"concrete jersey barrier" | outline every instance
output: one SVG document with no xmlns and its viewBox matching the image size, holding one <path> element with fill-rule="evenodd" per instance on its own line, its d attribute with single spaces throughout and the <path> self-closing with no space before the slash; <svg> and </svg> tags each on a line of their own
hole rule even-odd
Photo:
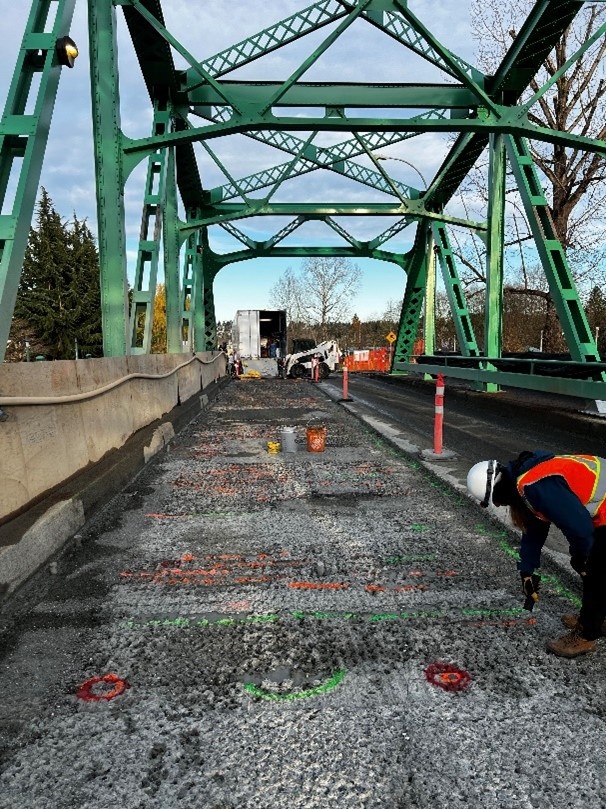
<svg viewBox="0 0 606 809">
<path fill-rule="evenodd" d="M 225 355 L 218 351 L 197 354 L 151 355 L 51 362 L 0 364 L 0 406 L 8 415 L 8 419 L 0 424 L 0 522 L 25 508 L 31 502 L 86 467 L 97 462 L 107 453 L 122 446 L 134 434 L 202 391 L 225 374 Z"/>
</svg>

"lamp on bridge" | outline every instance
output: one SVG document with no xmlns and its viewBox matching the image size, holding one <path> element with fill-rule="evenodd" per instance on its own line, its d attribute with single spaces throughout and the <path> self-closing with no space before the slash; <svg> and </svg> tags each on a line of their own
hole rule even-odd
<svg viewBox="0 0 606 809">
<path fill-rule="evenodd" d="M 69 36 L 65 36 L 57 39 L 55 48 L 58 61 L 60 65 L 72 68 L 79 53 L 76 43 Z"/>
</svg>

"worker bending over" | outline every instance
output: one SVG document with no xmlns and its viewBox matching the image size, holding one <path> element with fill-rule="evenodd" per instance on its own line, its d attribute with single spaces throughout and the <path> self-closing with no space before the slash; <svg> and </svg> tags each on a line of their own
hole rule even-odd
<svg viewBox="0 0 606 809">
<path fill-rule="evenodd" d="M 572 631 L 547 643 L 547 649 L 557 655 L 570 658 L 594 651 L 597 638 L 606 633 L 604 622 L 606 615 L 606 459 L 590 455 L 555 455 L 541 451 L 526 451 L 505 465 L 496 460 L 478 462 L 469 470 L 466 487 L 484 508 L 491 502 L 496 506 L 509 506 L 513 524 L 522 531 L 519 568 L 528 610 L 538 599 L 540 576 L 536 571 L 540 566 L 541 552 L 552 523 L 558 527 L 569 542 L 571 567 L 582 577 L 582 604 L 579 616 L 564 615 L 561 622 Z"/>
</svg>

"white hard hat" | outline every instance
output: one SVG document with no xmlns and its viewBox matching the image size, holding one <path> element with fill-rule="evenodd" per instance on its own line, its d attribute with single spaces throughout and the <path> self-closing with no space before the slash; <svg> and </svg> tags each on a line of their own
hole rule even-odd
<svg viewBox="0 0 606 809">
<path fill-rule="evenodd" d="M 470 493 L 481 503 L 482 507 L 486 508 L 490 502 L 495 484 L 501 479 L 501 464 L 496 460 L 477 462 L 469 471 L 467 477 L 467 487 Z"/>
</svg>

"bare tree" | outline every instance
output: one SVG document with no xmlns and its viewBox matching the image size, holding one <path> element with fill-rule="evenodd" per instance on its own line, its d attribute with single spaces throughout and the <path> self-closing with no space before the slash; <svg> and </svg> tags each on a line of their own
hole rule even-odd
<svg viewBox="0 0 606 809">
<path fill-rule="evenodd" d="M 301 280 L 293 271 L 289 266 L 270 291 L 270 298 L 273 304 L 279 309 L 286 311 L 288 323 L 301 322 L 304 318 L 304 314 L 301 305 L 302 295 L 301 284 Z"/>
<path fill-rule="evenodd" d="M 605 260 L 602 247 L 606 238 L 604 207 L 606 203 L 606 162 L 602 156 L 576 148 L 566 148 L 558 144 L 531 141 L 530 148 L 535 163 L 541 175 L 556 232 L 568 256 L 572 271 L 579 289 L 589 288 L 604 277 Z M 538 125 L 598 139 L 606 138 L 604 59 L 606 52 L 606 38 L 601 37 L 563 74 L 529 111 L 529 120 Z M 510 282 L 505 288 L 505 294 L 526 294 L 544 299 L 544 348 L 551 351 L 562 348 L 561 331 L 553 301 L 545 283 L 533 285 L 531 279 L 539 265 L 536 253 L 530 249 L 531 236 L 519 199 L 512 184 L 508 189 L 506 252 Z M 497 0 L 471 0 L 472 33 L 478 44 L 478 63 L 487 74 L 494 72 L 534 4 L 531 0 L 514 0 L 507 4 Z M 525 100 L 539 90 L 593 34 L 606 20 L 606 7 L 600 4 L 587 4 L 564 33 L 556 48 L 551 52 L 524 95 Z M 481 251 L 477 241 L 458 242 L 466 285 L 476 286 L 485 280 L 483 262 L 478 261 Z M 485 203 L 487 199 L 485 166 L 479 166 L 466 189 Z"/>
<path fill-rule="evenodd" d="M 362 273 L 361 269 L 346 258 L 338 257 L 314 257 L 303 260 L 299 275 L 295 275 L 290 267 L 273 288 L 271 292 L 273 302 L 286 310 L 289 321 L 298 321 L 313 327 L 320 339 L 325 339 L 329 336 L 328 331 L 329 324 L 348 320 L 352 301 L 359 289 Z"/>
</svg>

